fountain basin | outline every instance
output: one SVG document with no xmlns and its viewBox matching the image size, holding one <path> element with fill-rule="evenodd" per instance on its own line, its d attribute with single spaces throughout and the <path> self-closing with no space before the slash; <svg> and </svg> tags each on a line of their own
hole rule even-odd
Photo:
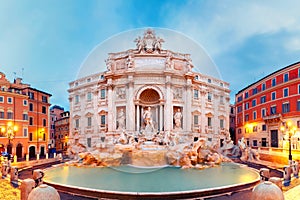
<svg viewBox="0 0 300 200">
<path fill-rule="evenodd" d="M 101 198 L 122 199 L 142 199 L 140 198 L 155 199 L 164 198 L 168 199 L 191 198 L 218 195 L 223 193 L 227 193 L 247 188 L 254 187 L 260 180 L 259 174 L 255 170 L 232 163 L 224 163 L 219 166 L 202 170 L 194 169 L 182 169 L 175 167 L 154 167 L 144 168 L 129 166 L 107 167 L 89 167 L 61 166 L 48 169 L 45 174 L 44 182 L 60 190 L 85 196 Z"/>
</svg>

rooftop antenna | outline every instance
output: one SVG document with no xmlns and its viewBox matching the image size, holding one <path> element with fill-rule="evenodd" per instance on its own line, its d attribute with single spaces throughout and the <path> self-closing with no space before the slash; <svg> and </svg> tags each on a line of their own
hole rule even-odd
<svg viewBox="0 0 300 200">
<path fill-rule="evenodd" d="M 24 68 L 22 68 L 22 79 L 24 79 Z"/>
</svg>

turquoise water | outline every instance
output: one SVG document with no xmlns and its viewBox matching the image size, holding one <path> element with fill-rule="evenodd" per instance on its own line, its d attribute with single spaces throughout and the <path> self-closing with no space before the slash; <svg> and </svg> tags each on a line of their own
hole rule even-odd
<svg viewBox="0 0 300 200">
<path fill-rule="evenodd" d="M 147 192 L 151 193 L 164 192 L 175 192 L 184 191 L 213 189 L 213 188 L 252 182 L 258 180 L 260 175 L 256 172 L 246 167 L 240 167 L 239 165 L 232 163 L 226 163 L 219 166 L 203 170 L 191 169 L 182 169 L 174 167 L 154 168 L 139 168 L 128 166 L 94 168 L 90 167 L 86 168 L 70 166 L 64 166 L 50 169 L 46 171 L 44 180 L 47 182 L 55 182 L 55 183 L 94 189 L 103 190 L 125 192 Z"/>
</svg>

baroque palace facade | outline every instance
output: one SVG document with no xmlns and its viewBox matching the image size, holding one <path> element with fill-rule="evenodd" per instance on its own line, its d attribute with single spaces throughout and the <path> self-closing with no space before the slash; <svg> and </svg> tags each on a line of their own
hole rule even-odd
<svg viewBox="0 0 300 200">
<path fill-rule="evenodd" d="M 256 82 L 243 89 L 236 94 L 235 104 L 236 116 L 236 135 L 238 140 L 244 137 L 247 141 L 248 146 L 288 148 L 289 133 L 290 133 L 292 149 L 300 149 L 300 145 L 299 141 L 300 137 L 300 75 L 300 62 L 288 66 L 268 75 Z"/>
<path fill-rule="evenodd" d="M 47 153 L 47 148 L 49 128 L 49 110 L 51 94 L 33 88 L 28 84 L 23 84 L 20 78 L 15 79 L 12 83 L 7 80 L 4 73 L 0 72 L 0 131 L 0 152 L 7 152 L 10 154 L 15 155 L 19 158 L 24 158 L 26 154 L 31 158 L 36 157 L 37 154 L 43 156 Z"/>
<path fill-rule="evenodd" d="M 115 53 L 109 53 L 106 63 L 107 70 L 102 72 L 84 77 L 69 83 L 70 117 L 70 143 L 79 142 L 89 148 L 102 141 L 114 141 L 105 139 L 116 137 L 124 131 L 137 137 L 141 134 L 153 134 L 171 132 L 179 135 L 181 141 L 192 140 L 201 137 L 206 138 L 208 142 L 220 146 L 229 128 L 229 84 L 216 78 L 192 71 L 193 65 L 189 54 L 184 54 L 162 49 L 162 39 L 156 36 L 154 30 L 148 29 L 143 36 L 136 39 L 136 49 L 130 49 L 126 51 Z"/>
</svg>

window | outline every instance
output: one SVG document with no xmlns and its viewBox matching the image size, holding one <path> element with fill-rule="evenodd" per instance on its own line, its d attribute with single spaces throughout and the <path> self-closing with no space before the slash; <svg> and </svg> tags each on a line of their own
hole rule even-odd
<svg viewBox="0 0 300 200">
<path fill-rule="evenodd" d="M 271 99 L 274 100 L 276 99 L 276 92 L 272 92 L 271 95 Z"/>
<path fill-rule="evenodd" d="M 283 103 L 282 106 L 282 113 L 286 113 L 290 112 L 290 104 L 288 103 Z"/>
<path fill-rule="evenodd" d="M 298 100 L 297 103 L 297 111 L 300 111 L 300 100 Z"/>
<path fill-rule="evenodd" d="M 300 121 L 297 121 L 297 128 L 300 128 Z"/>
<path fill-rule="evenodd" d="M 224 128 L 224 119 L 220 119 L 220 127 L 221 129 Z"/>
<path fill-rule="evenodd" d="M 7 119 L 13 119 L 13 112 L 7 112 Z"/>
<path fill-rule="evenodd" d="M 220 103 L 223 104 L 224 102 L 224 96 L 220 96 Z"/>
<path fill-rule="evenodd" d="M 87 138 L 87 146 L 90 147 L 91 147 L 91 138 Z"/>
<path fill-rule="evenodd" d="M 256 106 L 256 99 L 253 99 L 252 102 L 252 107 Z"/>
<path fill-rule="evenodd" d="M 79 120 L 79 119 L 75 119 L 75 128 L 79 128 L 79 123 L 80 125 Z"/>
<path fill-rule="evenodd" d="M 91 82 L 91 78 L 88 78 L 87 81 L 88 83 Z"/>
<path fill-rule="evenodd" d="M 28 137 L 28 129 L 27 128 L 23 128 L 23 137 Z"/>
<path fill-rule="evenodd" d="M 4 101 L 4 97 L 2 96 L 0 96 L 0 103 L 3 103 Z"/>
<path fill-rule="evenodd" d="M 198 119 L 198 115 L 194 115 L 194 125 L 198 125 L 199 124 Z"/>
<path fill-rule="evenodd" d="M 31 133 L 29 133 L 29 141 L 32 141 L 33 139 L 33 134 Z"/>
<path fill-rule="evenodd" d="M 298 94 L 300 94 L 300 83 L 298 86 Z"/>
<path fill-rule="evenodd" d="M 45 119 L 43 119 L 43 125 L 44 127 L 47 126 L 47 120 Z"/>
<path fill-rule="evenodd" d="M 237 111 L 238 113 L 242 112 L 242 106 L 238 106 Z"/>
<path fill-rule="evenodd" d="M 267 138 L 261 138 L 261 145 L 262 147 L 266 147 L 267 145 Z"/>
<path fill-rule="evenodd" d="M 262 90 L 263 92 L 266 88 L 266 84 L 264 82 L 262 85 Z"/>
<path fill-rule="evenodd" d="M 208 79 L 208 83 L 211 83 L 212 82 L 211 79 Z"/>
<path fill-rule="evenodd" d="M 47 134 L 43 133 L 43 141 L 46 141 L 46 135 Z"/>
<path fill-rule="evenodd" d="M 245 94 L 245 99 L 248 98 L 249 95 L 247 91 Z"/>
<path fill-rule="evenodd" d="M 265 117 L 266 115 L 266 110 L 267 109 L 263 108 L 262 107 L 261 112 L 262 117 Z"/>
<path fill-rule="evenodd" d="M 260 103 L 265 103 L 266 101 L 266 96 L 262 96 L 260 100 L 262 102 Z"/>
<path fill-rule="evenodd" d="M 23 113 L 23 120 L 26 120 L 27 122 L 28 118 L 28 114 L 27 113 Z"/>
<path fill-rule="evenodd" d="M 45 114 L 46 114 L 46 107 L 44 106 L 42 106 L 42 113 Z"/>
<path fill-rule="evenodd" d="M 33 104 L 31 103 L 29 103 L 29 111 L 33 111 L 34 109 L 33 108 Z"/>
<path fill-rule="evenodd" d="M 241 102 L 243 99 L 243 97 L 241 96 L 238 97 L 238 102 Z"/>
<path fill-rule="evenodd" d="M 241 132 L 241 128 L 238 129 L 238 134 L 241 134 L 242 130 Z"/>
<path fill-rule="evenodd" d="M 249 108 L 249 102 L 245 103 L 245 110 L 248 110 Z"/>
<path fill-rule="evenodd" d="M 194 89 L 194 99 L 198 99 L 199 97 L 199 91 Z"/>
<path fill-rule="evenodd" d="M 276 106 L 271 106 L 270 110 L 271 114 L 276 114 Z"/>
<path fill-rule="evenodd" d="M 208 93 L 208 101 L 211 102 L 212 100 L 212 95 L 209 91 Z"/>
<path fill-rule="evenodd" d="M 34 97 L 34 93 L 32 92 L 28 92 L 29 99 L 32 99 L 33 101 Z"/>
<path fill-rule="evenodd" d="M 222 87 L 225 85 L 221 82 L 220 85 Z"/>
<path fill-rule="evenodd" d="M 14 103 L 13 102 L 12 97 L 8 97 L 7 99 L 7 103 L 10 104 Z"/>
<path fill-rule="evenodd" d="M 4 111 L 0 111 L 0 119 L 4 119 Z"/>
<path fill-rule="evenodd" d="M 253 146 L 256 147 L 257 145 L 257 140 L 253 140 Z"/>
<path fill-rule="evenodd" d="M 287 73 L 285 74 L 284 75 L 284 82 L 287 82 L 289 79 L 289 74 Z"/>
<path fill-rule="evenodd" d="M 255 110 L 253 113 L 253 120 L 256 120 L 257 118 L 257 114 Z"/>
<path fill-rule="evenodd" d="M 211 117 L 206 118 L 208 119 L 208 125 L 207 123 L 208 127 L 210 127 L 212 126 L 212 121 Z"/>
<path fill-rule="evenodd" d="M 87 126 L 90 127 L 92 126 L 92 119 L 93 118 L 89 117 L 87 119 Z"/>
<path fill-rule="evenodd" d="M 288 88 L 284 88 L 283 93 L 284 93 L 284 97 L 287 97 L 289 94 L 288 95 L 289 91 L 288 93 Z"/>
<path fill-rule="evenodd" d="M 42 102 L 47 103 L 48 103 L 48 99 L 47 96 L 42 96 Z"/>
<path fill-rule="evenodd" d="M 199 76 L 197 74 L 195 77 L 195 80 L 199 80 Z"/>
<path fill-rule="evenodd" d="M 23 100 L 23 105 L 26 106 L 28 105 L 28 101 L 27 100 Z"/>
<path fill-rule="evenodd" d="M 245 116 L 245 122 L 249 121 L 249 115 L 247 113 Z"/>
<path fill-rule="evenodd" d="M 29 125 L 33 125 L 33 117 L 29 117 Z"/>
<path fill-rule="evenodd" d="M 101 99 L 105 99 L 106 93 L 105 95 L 106 91 L 105 89 L 101 89 L 100 99 L 101 97 Z"/>
<path fill-rule="evenodd" d="M 92 94 L 93 93 L 89 92 L 87 94 L 87 101 L 91 101 L 92 99 Z"/>
<path fill-rule="evenodd" d="M 106 119 L 105 115 L 101 115 L 101 126 L 105 126 L 106 120 Z"/>
<path fill-rule="evenodd" d="M 262 127 L 262 131 L 266 131 L 266 124 L 263 124 Z"/>
<path fill-rule="evenodd" d="M 276 78 L 273 78 L 272 81 L 272 86 L 276 86 Z"/>
<path fill-rule="evenodd" d="M 78 104 L 80 100 L 80 99 L 79 95 L 75 95 L 75 104 Z"/>
<path fill-rule="evenodd" d="M 253 88 L 252 91 L 252 95 L 258 94 L 257 93 L 257 88 Z"/>
</svg>

